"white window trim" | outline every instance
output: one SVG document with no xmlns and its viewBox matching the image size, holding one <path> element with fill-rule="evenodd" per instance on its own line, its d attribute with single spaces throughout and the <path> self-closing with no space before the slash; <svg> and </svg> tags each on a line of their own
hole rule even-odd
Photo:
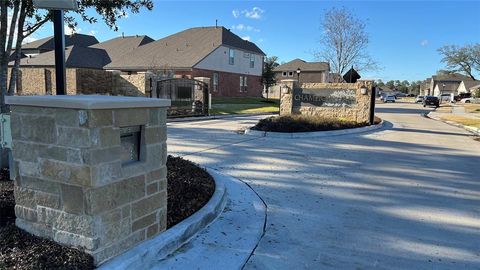
<svg viewBox="0 0 480 270">
<path fill-rule="evenodd" d="M 254 68 L 255 66 L 255 56 L 256 55 L 252 54 L 250 56 L 250 68 Z"/>
<path fill-rule="evenodd" d="M 235 50 L 231 48 L 229 48 L 229 53 L 228 57 L 229 56 L 228 60 L 230 65 L 234 65 L 235 63 Z"/>
<path fill-rule="evenodd" d="M 214 72 L 213 75 L 213 90 L 214 92 L 218 92 L 219 76 L 220 75 L 216 72 Z"/>
<path fill-rule="evenodd" d="M 282 73 L 282 77 L 287 77 L 288 75 L 289 74 L 285 71 L 283 72 Z"/>
</svg>

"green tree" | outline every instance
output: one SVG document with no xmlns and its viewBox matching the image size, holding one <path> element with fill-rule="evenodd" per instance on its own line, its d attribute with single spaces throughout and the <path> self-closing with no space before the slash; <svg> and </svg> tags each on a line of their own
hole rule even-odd
<svg viewBox="0 0 480 270">
<path fill-rule="evenodd" d="M 268 99 L 268 88 L 273 85 L 275 85 L 276 81 L 274 72 L 274 68 L 278 66 L 279 66 L 278 62 L 278 57 L 276 56 L 272 56 L 270 57 L 266 57 L 264 63 L 264 69 L 262 75 L 262 82 L 265 86 L 267 90 L 267 94 L 266 98 Z"/>
<path fill-rule="evenodd" d="M 380 88 L 385 86 L 385 83 L 380 79 L 379 78 L 376 82 L 377 86 L 380 87 Z"/>
<path fill-rule="evenodd" d="M 53 12 L 49 11 L 36 9 L 33 5 L 32 0 L 0 0 L 0 104 L 1 112 L 6 112 L 5 99 L 5 95 L 13 95 L 20 62 L 21 52 L 21 46 L 24 40 L 53 18 Z M 102 0 L 79 0 L 79 9 L 76 11 L 70 11 L 65 13 L 65 22 L 70 28 L 75 29 L 78 23 L 76 17 L 81 18 L 81 20 L 91 23 L 96 23 L 98 15 L 112 30 L 118 31 L 117 20 L 127 15 L 127 12 L 138 13 L 142 7 L 149 10 L 153 10 L 153 0 L 114 0 L 110 1 Z M 9 86 L 7 85 L 8 67 L 8 63 L 13 58 L 15 62 L 11 73 Z M 97 14 L 93 15 L 92 10 Z"/>
<path fill-rule="evenodd" d="M 394 89 L 395 87 L 395 82 L 392 80 L 391 80 L 386 83 L 385 84 L 386 87 L 390 89 Z"/>
<path fill-rule="evenodd" d="M 447 45 L 442 47 L 437 50 L 443 57 L 442 62 L 446 64 L 446 68 L 451 72 L 459 72 L 464 74 L 475 80 L 475 74 L 480 72 L 480 43 L 472 45 L 459 46 L 453 45 Z"/>
</svg>

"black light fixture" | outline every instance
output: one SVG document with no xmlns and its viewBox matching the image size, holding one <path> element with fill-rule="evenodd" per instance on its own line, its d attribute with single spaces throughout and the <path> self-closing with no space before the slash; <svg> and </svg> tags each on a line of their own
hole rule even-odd
<svg viewBox="0 0 480 270">
<path fill-rule="evenodd" d="M 298 83 L 300 80 L 299 79 L 301 71 L 301 70 L 299 67 L 296 72 L 297 72 L 297 77 Z"/>
</svg>

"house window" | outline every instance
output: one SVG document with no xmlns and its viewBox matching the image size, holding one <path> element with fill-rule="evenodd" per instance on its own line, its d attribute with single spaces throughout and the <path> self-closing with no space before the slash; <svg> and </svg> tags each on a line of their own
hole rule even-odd
<svg viewBox="0 0 480 270">
<path fill-rule="evenodd" d="M 289 72 L 288 73 L 288 77 L 293 77 L 293 72 L 291 71 Z"/>
<path fill-rule="evenodd" d="M 247 77 L 245 76 L 240 76 L 240 92 L 247 92 Z"/>
<path fill-rule="evenodd" d="M 287 77 L 287 72 L 282 72 L 282 77 Z"/>
<path fill-rule="evenodd" d="M 214 74 L 213 72 L 213 91 L 215 92 L 219 91 L 218 90 L 219 74 L 215 72 Z"/>
<path fill-rule="evenodd" d="M 250 68 L 254 68 L 255 64 L 255 56 L 256 55 L 252 54 L 250 56 Z"/>
<path fill-rule="evenodd" d="M 235 54 L 235 50 L 233 49 L 229 49 L 229 63 L 230 65 L 234 65 Z"/>
</svg>

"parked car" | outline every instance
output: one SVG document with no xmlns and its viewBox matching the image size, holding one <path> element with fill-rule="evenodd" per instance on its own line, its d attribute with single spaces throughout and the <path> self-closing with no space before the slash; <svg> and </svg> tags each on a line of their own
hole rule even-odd
<svg viewBox="0 0 480 270">
<path fill-rule="evenodd" d="M 395 96 L 393 95 L 389 95 L 385 97 L 383 101 L 385 103 L 389 102 L 393 102 L 393 104 L 396 100 Z"/>
<path fill-rule="evenodd" d="M 460 100 L 460 103 L 476 103 L 477 99 L 473 97 L 468 97 L 470 98 L 464 98 Z"/>
<path fill-rule="evenodd" d="M 430 106 L 440 107 L 439 106 L 440 102 L 438 97 L 432 96 L 425 96 L 423 102 L 423 107 Z"/>
<path fill-rule="evenodd" d="M 415 100 L 415 103 L 423 103 L 424 97 L 425 96 L 417 96 Z"/>
<path fill-rule="evenodd" d="M 470 93 L 461 93 L 453 98 L 455 99 L 453 100 L 457 101 L 457 102 L 462 100 L 463 99 L 471 98 L 472 96 L 472 94 Z"/>
<path fill-rule="evenodd" d="M 439 96 L 438 97 L 440 103 L 447 102 L 453 102 L 452 95 L 453 94 L 442 94 Z"/>
</svg>

